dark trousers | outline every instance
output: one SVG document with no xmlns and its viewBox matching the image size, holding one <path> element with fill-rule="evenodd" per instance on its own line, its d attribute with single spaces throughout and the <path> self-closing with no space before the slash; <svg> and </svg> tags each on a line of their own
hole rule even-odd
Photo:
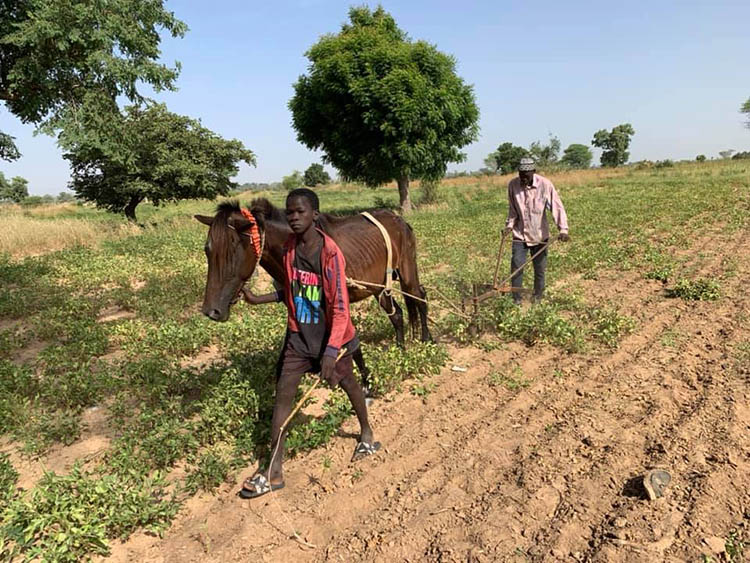
<svg viewBox="0 0 750 563">
<path fill-rule="evenodd" d="M 523 241 L 513 240 L 512 246 L 511 269 L 511 273 L 525 263 L 528 256 L 532 256 L 538 252 L 542 248 L 543 244 L 537 245 L 529 245 Z M 534 299 L 539 300 L 543 296 L 545 285 L 545 275 L 547 263 L 547 248 L 533 259 L 534 277 Z M 512 278 L 511 282 L 513 288 L 519 288 L 523 287 L 523 270 Z M 521 302 L 521 292 L 513 292 L 513 300 L 517 303 Z"/>
</svg>

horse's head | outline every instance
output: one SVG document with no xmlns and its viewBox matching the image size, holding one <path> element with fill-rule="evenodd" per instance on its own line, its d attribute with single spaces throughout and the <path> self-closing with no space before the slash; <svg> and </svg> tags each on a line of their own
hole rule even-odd
<svg viewBox="0 0 750 563">
<path fill-rule="evenodd" d="M 198 215 L 194 216 L 198 221 L 210 227 L 204 249 L 208 260 L 208 272 L 202 312 L 213 320 L 222 322 L 228 320 L 230 307 L 236 300 L 246 280 L 251 276 L 260 260 L 262 232 L 264 228 L 262 215 L 245 215 L 237 202 L 227 202 L 220 204 L 214 217 Z"/>
</svg>

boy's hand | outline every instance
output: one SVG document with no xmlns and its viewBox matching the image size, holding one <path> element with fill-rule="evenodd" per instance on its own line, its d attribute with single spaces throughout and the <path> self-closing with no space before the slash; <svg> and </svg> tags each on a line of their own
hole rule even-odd
<svg viewBox="0 0 750 563">
<path fill-rule="evenodd" d="M 321 364 L 321 375 L 324 380 L 332 387 L 335 374 L 335 370 L 336 358 L 329 356 L 325 355 L 322 359 Z"/>
<path fill-rule="evenodd" d="M 241 293 L 245 302 L 251 305 L 256 305 L 260 304 L 259 298 L 255 295 L 249 290 L 243 287 L 241 290 Z"/>
<path fill-rule="evenodd" d="M 568 233 L 560 233 L 559 237 L 558 237 L 561 242 L 568 242 L 570 241 L 570 237 Z"/>
</svg>

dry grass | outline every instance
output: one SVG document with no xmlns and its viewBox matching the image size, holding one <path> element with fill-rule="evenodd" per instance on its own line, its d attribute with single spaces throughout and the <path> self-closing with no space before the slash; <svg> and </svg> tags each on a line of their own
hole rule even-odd
<svg viewBox="0 0 750 563">
<path fill-rule="evenodd" d="M 80 245 L 93 246 L 105 240 L 131 235 L 141 232 L 136 225 L 124 224 L 109 224 L 85 219 L 63 218 L 51 220 L 12 213 L 2 213 L 2 228 L 0 228 L 0 253 L 6 253 L 15 258 L 44 254 Z"/>
</svg>

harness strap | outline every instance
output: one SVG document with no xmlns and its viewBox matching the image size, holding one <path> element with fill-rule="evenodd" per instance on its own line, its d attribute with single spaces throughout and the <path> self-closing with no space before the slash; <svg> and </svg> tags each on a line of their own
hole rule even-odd
<svg viewBox="0 0 750 563">
<path fill-rule="evenodd" d="M 385 242 L 387 253 L 387 261 L 385 283 L 383 291 L 389 297 L 391 294 L 393 279 L 392 248 L 391 239 L 387 231 L 383 225 L 368 212 L 361 212 L 361 214 L 376 226 L 380 230 Z"/>
</svg>

